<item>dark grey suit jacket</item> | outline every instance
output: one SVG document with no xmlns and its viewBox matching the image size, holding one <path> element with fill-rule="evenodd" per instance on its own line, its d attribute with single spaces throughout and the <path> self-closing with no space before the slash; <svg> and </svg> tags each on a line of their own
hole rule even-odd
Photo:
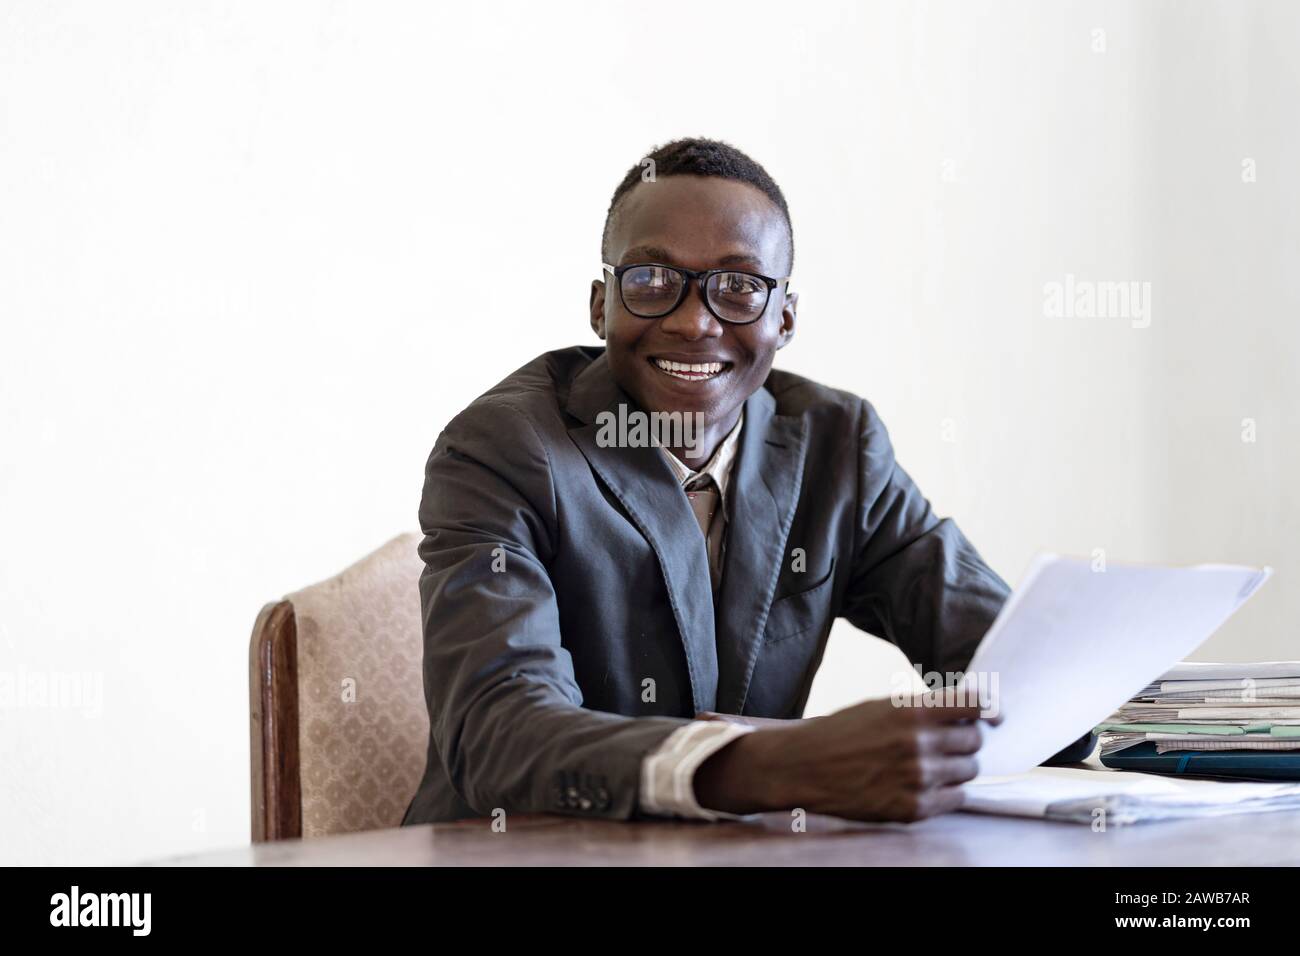
<svg viewBox="0 0 1300 956">
<path fill-rule="evenodd" d="M 440 435 L 428 461 L 420 510 L 425 689 L 431 724 L 426 771 L 403 822 L 413 824 L 507 811 L 572 813 L 615 818 L 636 816 L 641 758 L 701 710 L 779 718 L 800 717 L 832 623 L 837 616 L 894 643 L 927 671 L 961 671 L 1009 593 L 951 520 L 939 518 L 895 459 L 885 427 L 868 401 L 779 370 L 745 404 L 745 421 L 728 493 L 729 522 L 723 576 L 715 610 L 704 541 L 687 500 L 660 449 L 599 447 L 597 413 L 637 405 L 614 383 L 601 347 L 574 347 L 544 354 L 509 376 L 460 412 Z M 797 570 L 794 549 L 804 549 L 804 571 Z"/>
</svg>

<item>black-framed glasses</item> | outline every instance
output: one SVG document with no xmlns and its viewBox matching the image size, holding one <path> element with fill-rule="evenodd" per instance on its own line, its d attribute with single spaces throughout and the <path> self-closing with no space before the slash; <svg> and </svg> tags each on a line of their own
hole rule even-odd
<svg viewBox="0 0 1300 956">
<path fill-rule="evenodd" d="M 710 313 L 721 321 L 733 324 L 745 324 L 755 321 L 765 313 L 773 289 L 792 277 L 773 278 L 747 271 L 731 269 L 713 269 L 700 272 L 654 263 L 614 266 L 602 262 L 603 268 L 615 277 L 624 307 L 633 315 L 644 318 L 661 318 L 673 312 L 685 299 L 691 280 L 698 282 L 703 300 Z"/>
</svg>

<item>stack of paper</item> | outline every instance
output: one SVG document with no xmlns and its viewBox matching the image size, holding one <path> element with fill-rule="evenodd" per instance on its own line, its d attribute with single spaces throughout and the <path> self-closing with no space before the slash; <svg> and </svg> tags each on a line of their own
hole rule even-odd
<svg viewBox="0 0 1300 956">
<path fill-rule="evenodd" d="M 1300 783 L 1229 782 L 1166 777 L 1147 774 L 1068 768 L 1037 768 L 1028 773 L 1001 777 L 982 777 L 963 786 L 965 801 L 962 809 L 971 812 L 1046 818 L 1066 822 L 1113 825 L 1204 816 L 1300 809 Z"/>
<path fill-rule="evenodd" d="M 1196 751 L 1300 751 L 1300 661 L 1229 664 L 1187 662 L 1177 665 L 1141 691 L 1097 727 L 1104 756 L 1144 743 L 1153 742 L 1158 753 Z"/>
</svg>

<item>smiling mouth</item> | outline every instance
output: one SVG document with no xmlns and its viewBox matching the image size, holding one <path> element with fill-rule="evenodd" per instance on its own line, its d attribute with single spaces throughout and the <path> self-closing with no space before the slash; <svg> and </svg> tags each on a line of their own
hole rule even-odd
<svg viewBox="0 0 1300 956">
<path fill-rule="evenodd" d="M 648 360 L 651 365 L 661 372 L 669 376 L 683 381 L 698 382 L 710 380 L 726 373 L 733 365 L 729 362 L 717 362 L 687 363 L 672 361 L 653 357 Z"/>
</svg>

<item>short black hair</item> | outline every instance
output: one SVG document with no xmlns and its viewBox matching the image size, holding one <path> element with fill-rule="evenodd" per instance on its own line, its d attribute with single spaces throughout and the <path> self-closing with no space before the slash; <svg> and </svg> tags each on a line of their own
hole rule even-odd
<svg viewBox="0 0 1300 956">
<path fill-rule="evenodd" d="M 692 137 L 675 140 L 655 148 L 628 171 L 614 192 L 608 209 L 602 237 L 602 258 L 608 262 L 608 243 L 619 201 L 642 179 L 647 170 L 653 169 L 655 178 L 676 175 L 712 176 L 747 183 L 763 192 L 779 209 L 786 223 L 792 268 L 794 251 L 793 231 L 788 207 L 781 189 L 762 166 L 738 148 L 718 140 Z M 653 167 L 646 163 L 653 160 Z"/>
</svg>

